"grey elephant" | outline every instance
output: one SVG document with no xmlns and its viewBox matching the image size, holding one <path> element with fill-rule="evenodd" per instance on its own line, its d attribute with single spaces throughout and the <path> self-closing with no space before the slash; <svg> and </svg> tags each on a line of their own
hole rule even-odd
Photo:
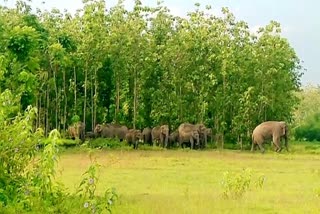
<svg viewBox="0 0 320 214">
<path fill-rule="evenodd" d="M 186 142 L 190 142 L 190 146 L 192 150 L 194 147 L 194 143 L 196 146 L 200 146 L 200 137 L 198 129 L 198 127 L 192 124 L 188 123 L 183 123 L 179 126 L 178 130 L 179 138 L 179 145 L 181 145 Z"/>
<path fill-rule="evenodd" d="M 206 148 L 207 146 L 207 129 L 205 125 L 201 123 L 197 124 L 195 126 L 197 129 L 199 133 L 200 141 L 200 148 Z"/>
<path fill-rule="evenodd" d="M 98 124 L 95 126 L 94 133 L 96 137 L 108 138 L 112 138 L 113 136 L 113 135 L 110 128 L 108 124 L 106 125 Z"/>
<path fill-rule="evenodd" d="M 267 121 L 260 124 L 253 130 L 252 137 L 252 144 L 251 151 L 255 150 L 256 145 L 258 145 L 263 154 L 265 150 L 262 146 L 263 143 L 268 140 L 272 140 L 272 145 L 273 143 L 276 147 L 276 152 L 280 152 L 282 149 L 280 142 L 283 137 L 285 140 L 285 146 L 287 151 L 289 151 L 288 148 L 288 127 L 285 121 Z"/>
<path fill-rule="evenodd" d="M 126 133 L 125 138 L 130 147 L 132 144 L 134 149 L 138 149 L 138 145 L 140 140 L 142 140 L 142 134 L 140 130 L 132 129 L 131 129 Z"/>
<path fill-rule="evenodd" d="M 120 141 L 120 142 L 124 140 L 127 132 L 128 132 L 128 128 L 126 126 L 117 124 L 108 124 L 108 126 L 111 132 L 112 137 L 115 138 L 119 139 Z"/>
<path fill-rule="evenodd" d="M 163 126 L 158 126 L 153 128 L 151 132 L 152 139 L 153 145 L 156 145 L 156 142 L 158 142 L 160 143 L 162 147 L 167 148 L 168 144 L 169 132 L 169 126 L 167 125 L 161 125 Z"/>
<path fill-rule="evenodd" d="M 171 147 L 179 142 L 179 135 L 178 130 L 176 130 L 170 134 L 169 137 L 169 147 Z"/>
<path fill-rule="evenodd" d="M 143 129 L 142 134 L 142 139 L 144 144 L 149 144 L 151 147 L 152 143 L 152 134 L 151 136 L 152 129 L 148 127 L 147 127 Z"/>
</svg>

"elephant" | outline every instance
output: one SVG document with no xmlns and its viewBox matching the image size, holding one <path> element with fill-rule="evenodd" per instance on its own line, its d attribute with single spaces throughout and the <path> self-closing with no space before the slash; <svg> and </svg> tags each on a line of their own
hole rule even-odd
<svg viewBox="0 0 320 214">
<path fill-rule="evenodd" d="M 78 122 L 68 127 L 68 131 L 69 135 L 71 138 L 71 139 L 76 140 L 74 139 L 79 138 L 83 144 L 84 140 L 85 142 L 85 124 L 82 122 Z"/>
<path fill-rule="evenodd" d="M 76 138 L 77 136 L 78 138 L 78 132 L 77 128 L 73 125 L 71 126 L 69 126 L 68 129 L 68 133 L 71 138 L 71 139 L 75 140 Z"/>
<path fill-rule="evenodd" d="M 174 144 L 179 142 L 179 135 L 178 130 L 176 130 L 170 134 L 169 137 L 169 147 L 173 146 Z"/>
<path fill-rule="evenodd" d="M 151 147 L 152 143 L 152 134 L 151 136 L 152 129 L 148 127 L 147 127 L 143 129 L 142 134 L 143 141 L 144 145 L 146 143 L 150 145 Z"/>
<path fill-rule="evenodd" d="M 106 125 L 98 124 L 95 126 L 94 133 L 96 137 L 108 138 L 112 138 L 113 136 L 111 132 L 111 130 L 109 126 L 110 125 Z"/>
<path fill-rule="evenodd" d="M 130 147 L 133 143 L 133 148 L 136 149 L 138 149 L 138 145 L 140 140 L 142 140 L 142 134 L 140 130 L 133 129 L 129 129 L 125 136 L 125 138 Z"/>
<path fill-rule="evenodd" d="M 128 128 L 126 126 L 117 124 L 108 124 L 108 128 L 109 127 L 113 138 L 116 138 L 120 140 L 120 142 L 124 140 L 127 132 L 128 132 Z"/>
<path fill-rule="evenodd" d="M 198 129 L 200 140 L 200 148 L 206 148 L 207 146 L 207 129 L 205 125 L 201 123 L 197 124 L 194 126 Z"/>
<path fill-rule="evenodd" d="M 285 140 L 285 146 L 287 151 L 289 151 L 288 148 L 288 127 L 285 121 L 267 121 L 260 124 L 253 130 L 252 137 L 252 144 L 251 151 L 253 152 L 257 144 L 263 154 L 265 151 L 262 145 L 264 142 L 271 139 L 273 144 L 276 146 L 276 152 L 281 152 L 282 149 L 280 143 L 282 138 L 286 139 Z"/>
<path fill-rule="evenodd" d="M 97 137 L 110 138 L 117 138 L 121 141 L 120 142 L 124 140 L 125 138 L 126 133 L 128 132 L 128 128 L 126 126 L 115 124 L 104 124 L 106 125 L 97 124 L 95 128 L 94 133 L 96 133 Z"/>
<path fill-rule="evenodd" d="M 163 126 L 158 126 L 153 128 L 151 132 L 152 140 L 154 146 L 157 141 L 159 141 L 161 143 L 162 147 L 167 148 L 168 144 L 169 132 L 169 126 L 167 125 L 161 125 Z"/>
<path fill-rule="evenodd" d="M 200 135 L 198 129 L 198 127 L 192 124 L 188 123 L 183 123 L 179 126 L 178 130 L 179 138 L 179 145 L 181 145 L 181 147 L 184 142 L 190 142 L 191 146 L 190 146 L 192 150 L 194 147 L 194 141 L 196 141 L 196 145 L 199 146 L 200 146 Z"/>
</svg>

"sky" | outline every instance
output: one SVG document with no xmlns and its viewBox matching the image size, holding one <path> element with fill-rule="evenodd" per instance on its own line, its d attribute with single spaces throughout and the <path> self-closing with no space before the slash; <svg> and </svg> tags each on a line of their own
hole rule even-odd
<svg viewBox="0 0 320 214">
<path fill-rule="evenodd" d="M 162 0 L 174 15 L 186 16 L 187 12 L 193 11 L 195 8 L 194 4 L 198 2 L 203 8 L 207 5 L 211 5 L 214 13 L 220 14 L 221 8 L 226 6 L 234 14 L 237 20 L 242 20 L 247 22 L 252 31 L 256 30 L 261 26 L 267 25 L 271 20 L 275 20 L 281 24 L 282 36 L 288 39 L 289 43 L 295 50 L 299 58 L 303 61 L 302 65 L 306 70 L 301 78 L 303 87 L 310 84 L 320 86 L 320 71 L 318 57 L 320 57 L 320 1 L 316 0 Z M 65 9 L 72 13 L 83 6 L 82 0 L 46 0 L 44 5 L 42 0 L 34 0 L 30 3 L 33 8 L 50 9 L 54 7 L 63 11 Z M 9 7 L 14 6 L 16 0 L 0 0 L 0 5 Z M 155 6 L 158 0 L 141 0 L 144 5 Z M 107 7 L 110 8 L 116 4 L 118 0 L 106 0 Z M 124 0 L 128 9 L 132 8 L 134 0 Z"/>
</svg>

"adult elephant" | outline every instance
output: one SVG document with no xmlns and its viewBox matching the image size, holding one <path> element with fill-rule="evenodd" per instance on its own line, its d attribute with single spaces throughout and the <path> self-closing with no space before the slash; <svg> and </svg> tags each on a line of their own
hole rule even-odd
<svg viewBox="0 0 320 214">
<path fill-rule="evenodd" d="M 178 130 L 176 130 L 170 134 L 169 137 L 169 147 L 171 147 L 175 144 L 179 142 L 179 135 Z"/>
<path fill-rule="evenodd" d="M 152 143 L 152 134 L 151 136 L 152 129 L 149 127 L 147 127 L 143 129 L 142 134 L 142 139 L 144 144 L 146 144 L 146 143 L 150 145 L 151 147 Z"/>
<path fill-rule="evenodd" d="M 158 126 L 153 128 L 151 132 L 152 140 L 154 146 L 156 142 L 160 142 L 162 147 L 167 148 L 168 144 L 169 132 L 169 126 L 167 125 L 161 125 L 163 126 Z"/>
<path fill-rule="evenodd" d="M 71 138 L 71 139 L 75 140 L 76 138 L 80 139 L 82 143 L 85 141 L 85 124 L 82 122 L 78 122 L 68 127 L 68 131 L 69 135 Z"/>
<path fill-rule="evenodd" d="M 94 133 L 96 137 L 108 138 L 112 138 L 113 136 L 110 128 L 108 124 L 102 125 L 103 124 L 98 124 L 95 126 Z"/>
<path fill-rule="evenodd" d="M 178 130 L 179 136 L 179 144 L 181 145 L 186 142 L 190 142 L 191 146 L 190 146 L 192 150 L 194 147 L 194 142 L 196 146 L 200 146 L 200 138 L 198 126 L 188 123 L 183 123 L 179 126 Z"/>
<path fill-rule="evenodd" d="M 276 147 L 276 152 L 281 152 L 282 148 L 280 144 L 282 138 L 286 139 L 285 140 L 285 145 L 287 152 L 288 150 L 288 127 L 285 121 L 267 121 L 260 124 L 253 130 L 252 137 L 252 144 L 251 151 L 255 151 L 254 150 L 257 144 L 263 154 L 265 150 L 262 146 L 263 143 L 268 140 L 272 140 L 272 142 Z"/>
<path fill-rule="evenodd" d="M 195 126 L 199 133 L 200 143 L 200 148 L 206 148 L 207 146 L 207 133 L 208 135 L 207 129 L 205 125 L 201 123 L 197 124 Z"/>
<path fill-rule="evenodd" d="M 126 133 L 125 138 L 130 147 L 132 144 L 134 149 L 138 149 L 138 145 L 140 140 L 142 140 L 142 134 L 140 130 L 132 129 L 131 129 Z"/>
<path fill-rule="evenodd" d="M 116 138 L 120 140 L 120 142 L 124 140 L 126 135 L 128 131 L 128 129 L 125 125 L 113 124 L 108 124 L 108 128 L 109 127 L 113 138 Z"/>
<path fill-rule="evenodd" d="M 68 135 L 69 135 L 71 139 L 75 140 L 78 136 L 78 131 L 75 125 L 72 125 L 68 127 Z"/>
</svg>

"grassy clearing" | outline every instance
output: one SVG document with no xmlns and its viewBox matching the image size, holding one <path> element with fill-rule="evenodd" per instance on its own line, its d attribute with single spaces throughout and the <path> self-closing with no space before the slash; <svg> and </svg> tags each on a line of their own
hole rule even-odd
<svg viewBox="0 0 320 214">
<path fill-rule="evenodd" d="M 154 151 L 140 150 L 136 151 L 130 150 L 104 151 L 96 150 L 94 155 L 102 166 L 100 173 L 100 182 L 98 186 L 98 191 L 111 186 L 115 187 L 120 198 L 114 209 L 114 213 L 251 213 L 318 213 L 320 206 L 320 199 L 316 194 L 316 189 L 320 189 L 320 156 L 312 154 L 305 154 L 287 153 L 277 154 L 271 151 L 263 155 L 258 152 L 252 154 L 248 152 L 232 151 L 200 151 L 180 150 Z M 263 189 L 250 188 L 241 199 L 224 199 L 222 195 L 223 189 L 221 184 L 224 171 L 238 172 L 245 168 L 251 168 L 254 176 L 265 175 L 266 179 Z M 89 156 L 82 151 L 64 152 L 61 157 L 59 168 L 62 172 L 59 178 L 70 190 L 74 189 L 74 184 L 79 183 L 81 175 L 90 163 Z"/>
</svg>

